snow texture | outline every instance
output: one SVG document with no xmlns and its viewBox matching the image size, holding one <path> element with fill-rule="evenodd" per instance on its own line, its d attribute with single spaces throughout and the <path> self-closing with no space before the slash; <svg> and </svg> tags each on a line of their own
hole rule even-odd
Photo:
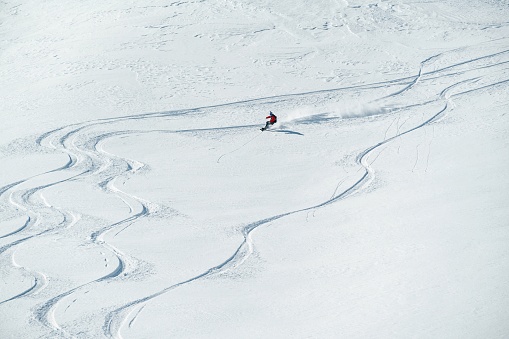
<svg viewBox="0 0 509 339">
<path fill-rule="evenodd" d="M 505 338 L 509 336 L 509 68 L 509 4 L 506 0 L 386 1 L 221 0 L 157 1 L 62 1 L 5 0 L 0 2 L 0 338 Z M 270 110 L 278 116 L 278 122 L 267 131 L 259 132 Z"/>
</svg>

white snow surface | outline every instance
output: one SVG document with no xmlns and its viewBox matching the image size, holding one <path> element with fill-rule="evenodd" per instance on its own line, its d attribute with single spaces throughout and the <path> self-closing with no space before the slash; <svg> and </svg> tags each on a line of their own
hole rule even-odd
<svg viewBox="0 0 509 339">
<path fill-rule="evenodd" d="M 0 338 L 509 338 L 509 13 L 508 0 L 335 0 L 296 0 L 68 1 L 2 0 L 0 6 Z M 270 110 L 278 116 L 279 122 L 266 132 L 260 131 Z"/>
</svg>

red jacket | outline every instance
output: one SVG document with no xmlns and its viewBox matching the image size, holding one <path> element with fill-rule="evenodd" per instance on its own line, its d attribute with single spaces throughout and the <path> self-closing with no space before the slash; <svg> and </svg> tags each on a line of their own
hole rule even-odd
<svg viewBox="0 0 509 339">
<path fill-rule="evenodd" d="M 277 117 L 274 115 L 270 115 L 265 118 L 267 119 L 271 119 L 268 121 L 272 124 L 273 124 L 277 122 Z"/>
</svg>

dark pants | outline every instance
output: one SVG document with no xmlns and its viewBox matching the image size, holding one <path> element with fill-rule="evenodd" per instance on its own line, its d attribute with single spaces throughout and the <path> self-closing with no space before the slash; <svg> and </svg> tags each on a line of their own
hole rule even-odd
<svg viewBox="0 0 509 339">
<path fill-rule="evenodd" d="M 266 129 L 271 125 L 275 124 L 277 122 L 272 123 L 269 121 L 267 121 L 265 127 L 264 128 Z"/>
</svg>

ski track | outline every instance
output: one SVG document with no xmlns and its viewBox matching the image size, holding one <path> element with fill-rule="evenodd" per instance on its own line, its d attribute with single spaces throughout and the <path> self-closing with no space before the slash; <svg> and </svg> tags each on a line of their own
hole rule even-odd
<svg viewBox="0 0 509 339">
<path fill-rule="evenodd" d="M 14 231 L 0 235 L 0 240 L 15 236 L 20 238 L 0 247 L 0 255 L 9 255 L 14 267 L 33 277 L 34 284 L 26 290 L 0 302 L 0 305 L 35 294 L 48 286 L 48 279 L 45 274 L 17 265 L 14 259 L 13 248 L 34 238 L 55 234 L 80 222 L 81 215 L 52 206 L 43 196 L 43 190 L 66 182 L 80 180 L 91 180 L 106 193 L 118 197 L 129 209 L 129 216 L 119 221 L 100 228 L 91 233 L 89 241 L 109 251 L 118 259 L 118 265 L 112 272 L 89 282 L 71 288 L 54 296 L 36 307 L 33 316 L 38 322 L 50 329 L 52 334 L 66 337 L 73 336 L 59 325 L 55 317 L 56 310 L 62 300 L 83 288 L 115 279 L 129 279 L 141 264 L 139 260 L 131 257 L 107 242 L 105 238 L 110 231 L 117 229 L 116 236 L 141 218 L 147 218 L 159 209 L 157 205 L 121 190 L 115 186 L 115 180 L 126 179 L 145 166 L 136 160 L 119 157 L 104 150 L 104 143 L 110 138 L 137 133 L 163 132 L 168 133 L 204 132 L 202 131 L 252 128 L 252 125 L 181 130 L 127 130 L 103 132 L 95 136 L 94 129 L 109 126 L 113 129 L 115 124 L 130 121 L 155 119 L 175 116 L 203 114 L 218 109 L 249 105 L 276 103 L 342 91 L 379 89 L 389 86 L 405 86 L 399 90 L 374 101 L 393 99 L 414 89 L 418 84 L 462 75 L 483 69 L 495 69 L 509 61 L 490 62 L 495 58 L 508 55 L 509 50 L 477 57 L 426 72 L 426 68 L 453 50 L 432 56 L 422 61 L 417 75 L 382 82 L 273 97 L 268 97 L 190 109 L 102 119 L 64 126 L 42 134 L 36 141 L 37 145 L 68 154 L 68 161 L 58 168 L 0 187 L 0 203 L 26 215 L 26 222 Z M 106 313 L 102 330 L 105 336 L 122 338 L 121 331 L 126 323 L 130 329 L 149 301 L 179 287 L 204 278 L 234 270 L 245 262 L 254 251 L 252 232 L 262 226 L 291 215 L 318 209 L 347 198 L 367 188 L 376 176 L 372 166 L 381 152 L 372 161 L 368 160 L 374 151 L 401 137 L 431 124 L 444 116 L 451 105 L 454 97 L 508 83 L 509 79 L 483 84 L 473 88 L 482 78 L 478 76 L 458 81 L 442 89 L 434 100 L 411 104 L 394 109 L 395 113 L 441 101 L 444 106 L 421 123 L 401 132 L 402 127 L 408 119 L 399 126 L 399 114 L 396 121 L 397 129 L 395 136 L 387 138 L 388 131 L 395 121 L 396 117 L 384 133 L 384 140 L 363 150 L 357 155 L 356 162 L 363 171 L 352 185 L 337 193 L 344 180 L 335 185 L 334 193 L 328 200 L 316 205 L 251 222 L 242 229 L 243 240 L 231 256 L 221 263 L 196 276 L 164 288 L 158 292 L 122 305 Z M 50 180 L 45 184 L 17 190 L 20 185 L 28 186 L 32 180 L 56 173 L 65 173 L 71 170 L 78 173 L 59 180 Z M 240 149 L 258 137 L 259 133 L 241 146 L 220 156 L 217 160 Z M 42 219 L 51 226 L 42 230 L 38 229 Z M 460 88 L 456 93 L 452 93 L 456 88 Z M 3 201 L 8 194 L 8 202 Z M 470 86 L 462 90 L 461 86 Z"/>
<path fill-rule="evenodd" d="M 44 146 L 67 153 L 69 157 L 68 162 L 59 168 L 7 185 L 0 189 L 0 197 L 17 186 L 28 182 L 33 179 L 47 174 L 79 167 L 85 168 L 82 172 L 69 178 L 22 190 L 10 192 L 9 202 L 16 210 L 20 210 L 27 214 L 27 220 L 23 226 L 14 231 L 4 235 L 0 238 L 6 238 L 35 227 L 41 219 L 41 212 L 34 213 L 33 210 L 38 211 L 44 208 L 46 213 L 54 216 L 46 219 L 55 219 L 57 213 L 64 219 L 54 227 L 14 241 L 0 248 L 0 255 L 12 248 L 29 240 L 51 233 L 62 226 L 71 227 L 79 221 L 80 217 L 69 211 L 61 211 L 48 204 L 42 193 L 43 189 L 69 181 L 100 173 L 111 163 L 107 157 L 99 158 L 94 153 L 79 148 L 76 144 L 76 140 L 80 133 L 94 124 L 86 124 L 70 131 L 61 136 L 54 138 L 55 134 L 64 131 L 69 127 L 63 127 L 42 135 L 36 141 L 39 146 Z M 74 292 L 94 282 L 100 282 L 117 277 L 126 270 L 128 264 L 133 262 L 124 254 L 112 246 L 104 242 L 102 238 L 112 228 L 134 220 L 149 213 L 149 207 L 139 199 L 115 188 L 113 181 L 119 175 L 114 175 L 107 180 L 108 184 L 103 189 L 118 196 L 123 195 L 122 199 L 129 207 L 130 213 L 136 209 L 141 210 L 136 214 L 93 233 L 90 237 L 92 241 L 112 252 L 116 255 L 119 263 L 116 269 L 110 273 L 94 281 L 69 290 L 51 299 L 35 309 L 34 318 L 47 327 L 54 333 L 67 337 L 67 333 L 61 329 L 54 318 L 55 308 L 60 300 Z M 47 286 L 47 280 L 41 272 L 31 271 L 16 264 L 11 253 L 11 259 L 13 266 L 24 271 L 35 278 L 33 286 L 21 293 L 0 302 L 1 304 L 13 301 L 19 298 L 34 294 Z M 131 171 L 134 172 L 143 166 L 133 161 L 136 167 L 130 164 L 126 167 Z M 132 201 L 139 202 L 140 207 L 138 208 L 127 202 L 128 197 Z M 35 202 L 34 196 L 38 196 L 42 203 Z M 107 163 L 102 167 L 97 164 Z"/>
<path fill-rule="evenodd" d="M 129 214 L 133 214 L 132 215 L 120 221 L 102 228 L 94 232 L 90 236 L 90 241 L 104 248 L 114 254 L 118 261 L 117 267 L 111 272 L 102 277 L 64 292 L 44 303 L 35 310 L 35 318 L 41 323 L 52 330 L 52 334 L 58 334 L 65 337 L 70 336 L 57 323 L 54 315 L 59 302 L 68 296 L 77 291 L 94 284 L 99 283 L 119 277 L 123 274 L 125 276 L 134 272 L 138 264 L 138 261 L 125 254 L 104 240 L 104 236 L 112 229 L 128 223 L 127 227 L 136 220 L 151 213 L 148 203 L 116 188 L 113 181 L 127 172 L 135 173 L 139 169 L 143 167 L 143 164 L 133 161 L 124 160 L 113 156 L 105 152 L 98 146 L 102 140 L 120 133 L 109 133 L 95 138 L 92 143 L 95 152 L 88 150 L 81 149 L 76 145 L 77 133 L 92 127 L 98 123 L 92 123 L 74 130 L 61 137 L 59 143 L 78 159 L 74 164 L 86 163 L 88 168 L 86 172 L 87 176 L 97 176 L 111 167 L 115 160 L 120 160 L 123 164 L 125 169 L 119 173 L 107 174 L 108 177 L 97 185 L 107 193 L 117 195 L 129 208 Z"/>
<path fill-rule="evenodd" d="M 407 86 L 400 90 L 396 92 L 383 97 L 377 100 L 381 100 L 397 96 L 404 93 L 408 91 L 417 84 L 417 82 L 421 79 L 423 68 L 427 65 L 425 64 L 429 63 L 438 58 L 442 54 L 437 54 L 437 55 L 430 57 L 422 62 L 418 73 L 414 80 L 410 82 Z"/>
</svg>

